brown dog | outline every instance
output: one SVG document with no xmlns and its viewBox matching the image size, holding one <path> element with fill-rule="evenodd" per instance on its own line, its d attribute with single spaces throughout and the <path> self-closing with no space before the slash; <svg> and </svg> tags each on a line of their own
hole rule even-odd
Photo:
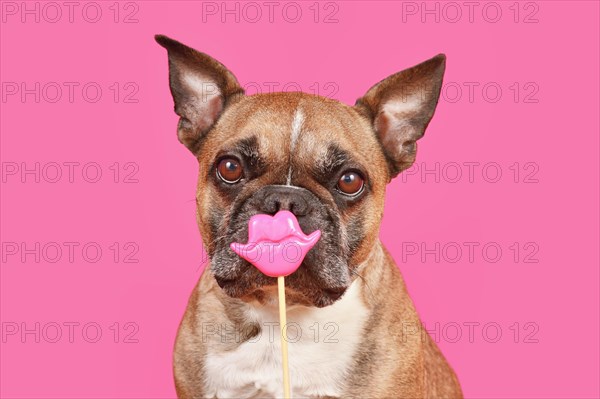
<svg viewBox="0 0 600 399">
<path fill-rule="evenodd" d="M 415 161 L 416 141 L 421 138 L 436 109 L 445 67 L 445 56 L 439 55 L 412 68 L 399 72 L 376 84 L 352 107 L 327 98 L 301 93 L 276 93 L 247 96 L 233 74 L 217 61 L 165 36 L 156 36 L 157 42 L 168 50 L 171 91 L 179 118 L 178 138 L 199 159 L 197 195 L 197 221 L 211 261 L 192 294 L 177 336 L 174 357 L 175 387 L 180 398 L 234 398 L 283 397 L 275 278 L 267 277 L 231 251 L 229 243 L 247 241 L 249 217 L 258 213 L 273 214 L 284 208 L 294 213 L 306 235 L 318 229 L 323 234 L 297 271 L 285 279 L 288 302 L 288 333 L 292 396 L 296 398 L 461 398 L 462 394 L 457 378 L 430 337 L 423 330 L 398 268 L 378 239 L 386 184 Z"/>
</svg>

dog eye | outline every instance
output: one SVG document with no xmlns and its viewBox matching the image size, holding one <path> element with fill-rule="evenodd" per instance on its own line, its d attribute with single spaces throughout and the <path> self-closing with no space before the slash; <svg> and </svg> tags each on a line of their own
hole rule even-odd
<svg viewBox="0 0 600 399">
<path fill-rule="evenodd" d="M 343 174 L 340 178 L 337 184 L 337 189 L 341 192 L 346 195 L 352 196 L 357 195 L 363 190 L 364 186 L 364 180 L 358 172 L 351 171 Z"/>
<path fill-rule="evenodd" d="M 225 158 L 220 160 L 216 168 L 218 177 L 223 181 L 230 184 L 237 183 L 242 177 L 243 172 L 242 167 L 239 161 L 233 158 Z"/>
</svg>

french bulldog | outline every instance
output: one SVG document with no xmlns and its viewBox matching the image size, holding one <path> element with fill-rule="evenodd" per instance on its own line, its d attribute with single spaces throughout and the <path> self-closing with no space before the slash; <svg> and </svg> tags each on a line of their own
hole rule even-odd
<svg viewBox="0 0 600 399">
<path fill-rule="evenodd" d="M 320 230 L 322 236 L 295 272 L 286 278 L 289 360 L 293 398 L 462 398 L 458 378 L 422 325 L 398 268 L 378 238 L 386 185 L 415 161 L 417 145 L 432 117 L 439 98 L 445 66 L 445 56 L 441 54 L 415 66 L 392 75 L 371 87 L 352 107 L 331 99 L 300 92 L 288 92 L 247 95 L 235 76 L 219 61 L 165 36 L 157 35 L 154 39 L 167 50 L 170 88 L 178 118 L 177 137 L 194 155 L 199 163 L 196 203 L 198 226 L 210 261 L 194 289 L 179 328 L 174 349 L 174 375 L 178 398 L 283 398 L 283 381 L 278 324 L 276 279 L 263 274 L 231 250 L 230 243 L 247 241 L 249 217 L 258 214 L 273 215 L 282 209 L 293 212 L 305 234 Z"/>
</svg>

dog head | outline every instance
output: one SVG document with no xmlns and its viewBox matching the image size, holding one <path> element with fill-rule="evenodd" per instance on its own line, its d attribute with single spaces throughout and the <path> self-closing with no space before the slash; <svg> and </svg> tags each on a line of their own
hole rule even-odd
<svg viewBox="0 0 600 399">
<path fill-rule="evenodd" d="M 156 36 L 156 41 L 168 51 L 170 87 L 179 121 L 177 129 L 178 138 L 199 160 L 199 174 L 196 199 L 198 223 L 205 247 L 211 258 L 211 270 L 220 286 L 228 295 L 246 300 L 268 301 L 277 281 L 261 273 L 231 250 L 229 244 L 233 242 L 247 242 L 249 218 L 256 214 L 274 214 L 283 208 L 294 213 L 303 231 L 308 234 L 318 229 L 322 232 L 321 239 L 307 255 L 299 269 L 285 279 L 290 302 L 319 307 L 330 305 L 337 300 L 356 277 L 356 268 L 366 260 L 377 240 L 383 209 L 386 183 L 414 163 L 417 148 L 416 141 L 421 138 L 434 113 L 440 92 L 445 65 L 445 56 L 439 55 L 414 67 L 395 74 L 376 84 L 352 107 L 330 99 L 299 92 L 246 95 L 233 74 L 215 59 L 164 36 Z"/>
</svg>

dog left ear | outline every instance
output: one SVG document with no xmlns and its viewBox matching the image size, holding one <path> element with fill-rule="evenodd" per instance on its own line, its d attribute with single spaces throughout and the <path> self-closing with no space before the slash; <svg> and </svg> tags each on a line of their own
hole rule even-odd
<svg viewBox="0 0 600 399">
<path fill-rule="evenodd" d="M 399 173 L 411 166 L 415 162 L 417 145 L 416 141 L 422 137 L 435 111 L 442 85 L 446 58 L 444 54 L 440 54 L 420 64 L 392 75 L 373 86 L 363 97 L 357 100 L 355 108 L 370 119 L 387 158 L 390 172 L 390 178 L 396 177 Z"/>
<path fill-rule="evenodd" d="M 156 35 L 155 40 L 168 51 L 170 88 L 175 105 L 175 113 L 180 116 L 177 132 L 179 140 L 193 153 L 197 153 L 202 139 L 216 122 L 232 96 L 245 93 L 233 74 L 220 62 L 177 41 L 162 35 Z"/>
</svg>

